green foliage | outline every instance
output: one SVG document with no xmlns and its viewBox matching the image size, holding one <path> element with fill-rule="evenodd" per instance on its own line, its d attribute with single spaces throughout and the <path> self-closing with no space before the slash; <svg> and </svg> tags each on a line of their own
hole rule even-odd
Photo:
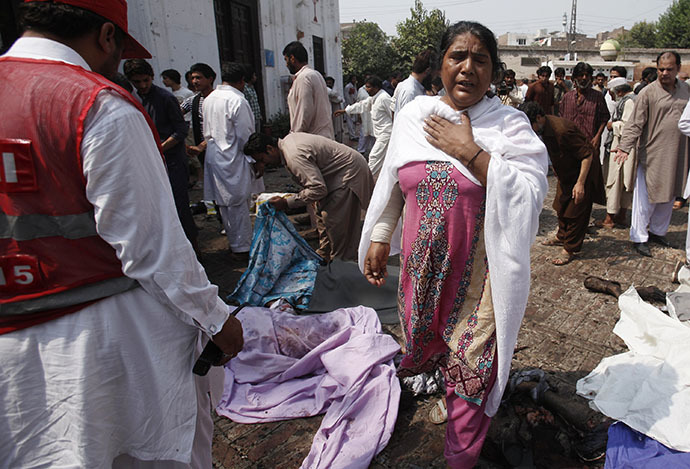
<svg viewBox="0 0 690 469">
<path fill-rule="evenodd" d="M 410 17 L 397 24 L 396 28 L 398 36 L 392 40 L 392 46 L 396 54 L 397 65 L 395 70 L 409 71 L 416 55 L 428 47 L 432 47 L 438 50 L 441 38 L 443 34 L 449 25 L 444 12 L 438 9 L 427 11 L 424 7 L 421 0 L 415 0 L 414 6 L 410 12 Z"/>
<path fill-rule="evenodd" d="M 674 0 L 665 13 L 660 16 L 657 24 L 656 47 L 663 48 L 690 48 L 690 0 Z"/>
<path fill-rule="evenodd" d="M 351 31 L 349 37 L 342 42 L 342 54 L 343 72 L 345 77 L 355 73 L 361 80 L 365 73 L 371 73 L 379 76 L 382 80 L 386 79 L 393 69 L 393 52 L 389 39 L 376 23 L 366 22 L 357 22 Z M 347 82 L 347 78 L 343 81 Z"/>
<path fill-rule="evenodd" d="M 623 48 L 651 48 L 655 47 L 657 38 L 657 23 L 643 21 L 635 23 L 629 31 L 628 31 L 620 38 L 620 42 Z"/>
</svg>

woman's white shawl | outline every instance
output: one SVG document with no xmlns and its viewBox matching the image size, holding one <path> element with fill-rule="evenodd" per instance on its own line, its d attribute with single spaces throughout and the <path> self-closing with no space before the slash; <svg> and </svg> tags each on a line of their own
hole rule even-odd
<svg viewBox="0 0 690 469">
<path fill-rule="evenodd" d="M 548 155 L 545 146 L 533 131 L 525 114 L 509 106 L 502 105 L 499 99 L 484 97 L 479 103 L 467 109 L 476 143 L 491 155 L 487 176 L 486 211 L 484 229 L 496 326 L 498 367 L 496 383 L 488 397 L 485 413 L 490 417 L 496 413 L 508 380 L 513 352 L 528 298 L 530 283 L 530 249 L 538 228 L 539 216 L 548 187 L 547 179 Z M 396 115 L 389 148 L 367 212 L 359 249 L 359 263 L 362 271 L 373 228 L 387 204 L 393 187 L 398 181 L 398 170 L 406 164 L 415 161 L 449 161 L 474 184 L 481 184 L 463 164 L 427 143 L 423 129 L 424 119 L 434 113 L 454 123 L 460 123 L 460 113 L 444 103 L 437 97 L 418 97 Z M 391 255 L 400 252 L 400 227 L 398 227 L 391 243 Z"/>
</svg>

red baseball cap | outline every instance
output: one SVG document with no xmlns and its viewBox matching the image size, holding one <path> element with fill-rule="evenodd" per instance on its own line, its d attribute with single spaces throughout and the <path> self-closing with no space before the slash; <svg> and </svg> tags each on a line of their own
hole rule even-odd
<svg viewBox="0 0 690 469">
<path fill-rule="evenodd" d="M 119 27 L 125 34 L 124 48 L 122 58 L 151 58 L 151 54 L 137 41 L 128 33 L 127 8 L 126 0 L 23 0 L 26 2 L 47 2 L 64 4 L 87 10 L 104 18 Z"/>
</svg>

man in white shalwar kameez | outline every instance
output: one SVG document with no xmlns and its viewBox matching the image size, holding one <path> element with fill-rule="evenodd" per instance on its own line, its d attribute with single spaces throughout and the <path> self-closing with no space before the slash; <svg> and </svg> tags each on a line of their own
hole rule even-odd
<svg viewBox="0 0 690 469">
<path fill-rule="evenodd" d="M 81 221 L 92 226 L 88 239 L 99 238 L 110 246 L 124 276 L 118 278 L 133 285 L 110 294 L 96 287 L 95 300 L 83 303 L 84 290 L 71 288 L 55 295 L 47 292 L 32 303 L 0 290 L 0 467 L 63 467 L 98 468 L 125 467 L 210 467 L 213 424 L 207 390 L 196 387 L 191 371 L 201 331 L 209 334 L 229 358 L 237 354 L 242 345 L 241 327 L 209 282 L 180 226 L 161 155 L 142 107 L 100 77 L 115 74 L 121 57 L 151 57 L 142 47 L 127 34 L 127 13 L 125 0 L 93 0 L 89 2 L 60 0 L 22 4 L 21 13 L 27 30 L 0 60 L 3 91 L 12 93 L 11 76 L 18 67 L 35 67 L 34 80 L 79 77 L 80 82 L 103 83 L 83 118 L 75 170 L 63 173 L 58 183 L 64 184 L 65 194 L 53 193 L 50 197 L 88 199 L 92 214 Z M 41 142 L 30 143 L 50 147 L 54 139 L 65 139 L 64 127 L 57 132 L 50 128 L 50 113 L 59 113 L 64 109 L 40 109 L 46 120 L 40 128 Z M 0 246 L 20 254 L 27 239 L 0 239 Z M 1 140 L 20 137 L 21 131 L 5 121 Z M 84 238 L 67 239 L 58 234 L 51 242 L 69 243 L 77 252 Z M 78 37 L 66 36 L 56 16 L 81 32 Z M 10 108 L 5 98 L 5 110 L 18 119 L 28 112 L 26 107 Z M 81 251 L 78 259 L 85 267 L 95 264 L 88 250 Z M 3 205 L 8 198 L 20 207 L 21 198 L 13 199 L 15 192 L 0 193 Z M 54 316 L 55 301 L 67 308 L 63 315 Z M 24 314 L 30 323 L 11 325 Z M 100 15 L 84 18 L 83 10 Z M 72 92 L 82 100 L 82 87 Z M 19 99 L 36 98 L 30 91 Z M 36 134 L 27 120 L 26 132 Z M 30 214 L 34 221 L 46 215 Z M 16 313 L 26 307 L 31 314 Z M 46 77 L 47 66 L 55 75 Z M 45 94 L 48 86 L 36 88 Z M 60 158 L 69 160 L 71 151 Z M 23 214 L 16 219 L 19 229 Z"/>
<path fill-rule="evenodd" d="M 249 202 L 252 192 L 256 192 L 254 172 L 252 167 L 253 159 L 244 154 L 242 150 L 249 137 L 254 131 L 254 118 L 251 108 L 242 91 L 244 86 L 243 67 L 237 63 L 226 63 L 222 70 L 222 83 L 205 99 L 203 108 L 204 124 L 204 137 L 207 143 L 204 180 L 204 199 L 215 200 L 221 215 L 231 251 L 235 254 L 248 253 L 251 243 L 252 229 L 249 208 Z"/>
<path fill-rule="evenodd" d="M 360 129 L 360 133 L 358 142 L 357 151 L 367 158 L 375 142 L 374 129 L 370 110 L 363 109 L 360 115 L 361 122 Z M 358 89 L 356 100 L 356 104 L 358 104 L 369 99 L 369 95 L 364 85 Z M 370 76 L 367 76 L 367 81 Z"/>
<path fill-rule="evenodd" d="M 370 76 L 365 83 L 365 89 L 369 95 L 368 99 L 349 105 L 343 110 L 335 111 L 335 115 L 339 115 L 346 112 L 349 115 L 360 114 L 366 112 L 370 112 L 375 142 L 369 154 L 369 159 L 368 164 L 373 176 L 376 179 L 381 169 L 386 153 L 391 134 L 393 122 L 392 119 L 392 112 L 390 108 L 391 100 L 390 95 L 382 89 L 382 84 L 381 79 L 375 76 Z"/>
<path fill-rule="evenodd" d="M 425 95 L 425 87 L 423 83 L 430 83 L 434 65 L 435 56 L 432 49 L 428 48 L 416 55 L 410 75 L 396 86 L 391 103 L 391 109 L 393 113 L 393 118 L 407 104 L 419 96 Z"/>
</svg>

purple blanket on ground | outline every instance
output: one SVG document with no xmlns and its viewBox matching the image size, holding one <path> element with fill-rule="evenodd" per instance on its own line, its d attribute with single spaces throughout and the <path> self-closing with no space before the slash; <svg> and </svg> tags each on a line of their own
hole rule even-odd
<svg viewBox="0 0 690 469">
<path fill-rule="evenodd" d="M 359 306 L 311 316 L 300 316 L 264 308 L 246 308 L 237 315 L 244 328 L 244 349 L 225 369 L 225 390 L 216 412 L 240 423 L 268 422 L 316 415 L 326 412 L 309 453 L 301 468 L 367 468 L 374 456 L 386 446 L 393 431 L 398 411 L 400 388 L 392 358 L 400 348 L 392 337 L 381 332 L 381 325 L 374 310 Z"/>
<path fill-rule="evenodd" d="M 635 469 L 639 468 L 652 469 L 690 468 L 690 453 L 681 452 L 669 448 L 620 422 L 616 422 L 609 427 L 606 454 L 605 469 Z"/>
</svg>

